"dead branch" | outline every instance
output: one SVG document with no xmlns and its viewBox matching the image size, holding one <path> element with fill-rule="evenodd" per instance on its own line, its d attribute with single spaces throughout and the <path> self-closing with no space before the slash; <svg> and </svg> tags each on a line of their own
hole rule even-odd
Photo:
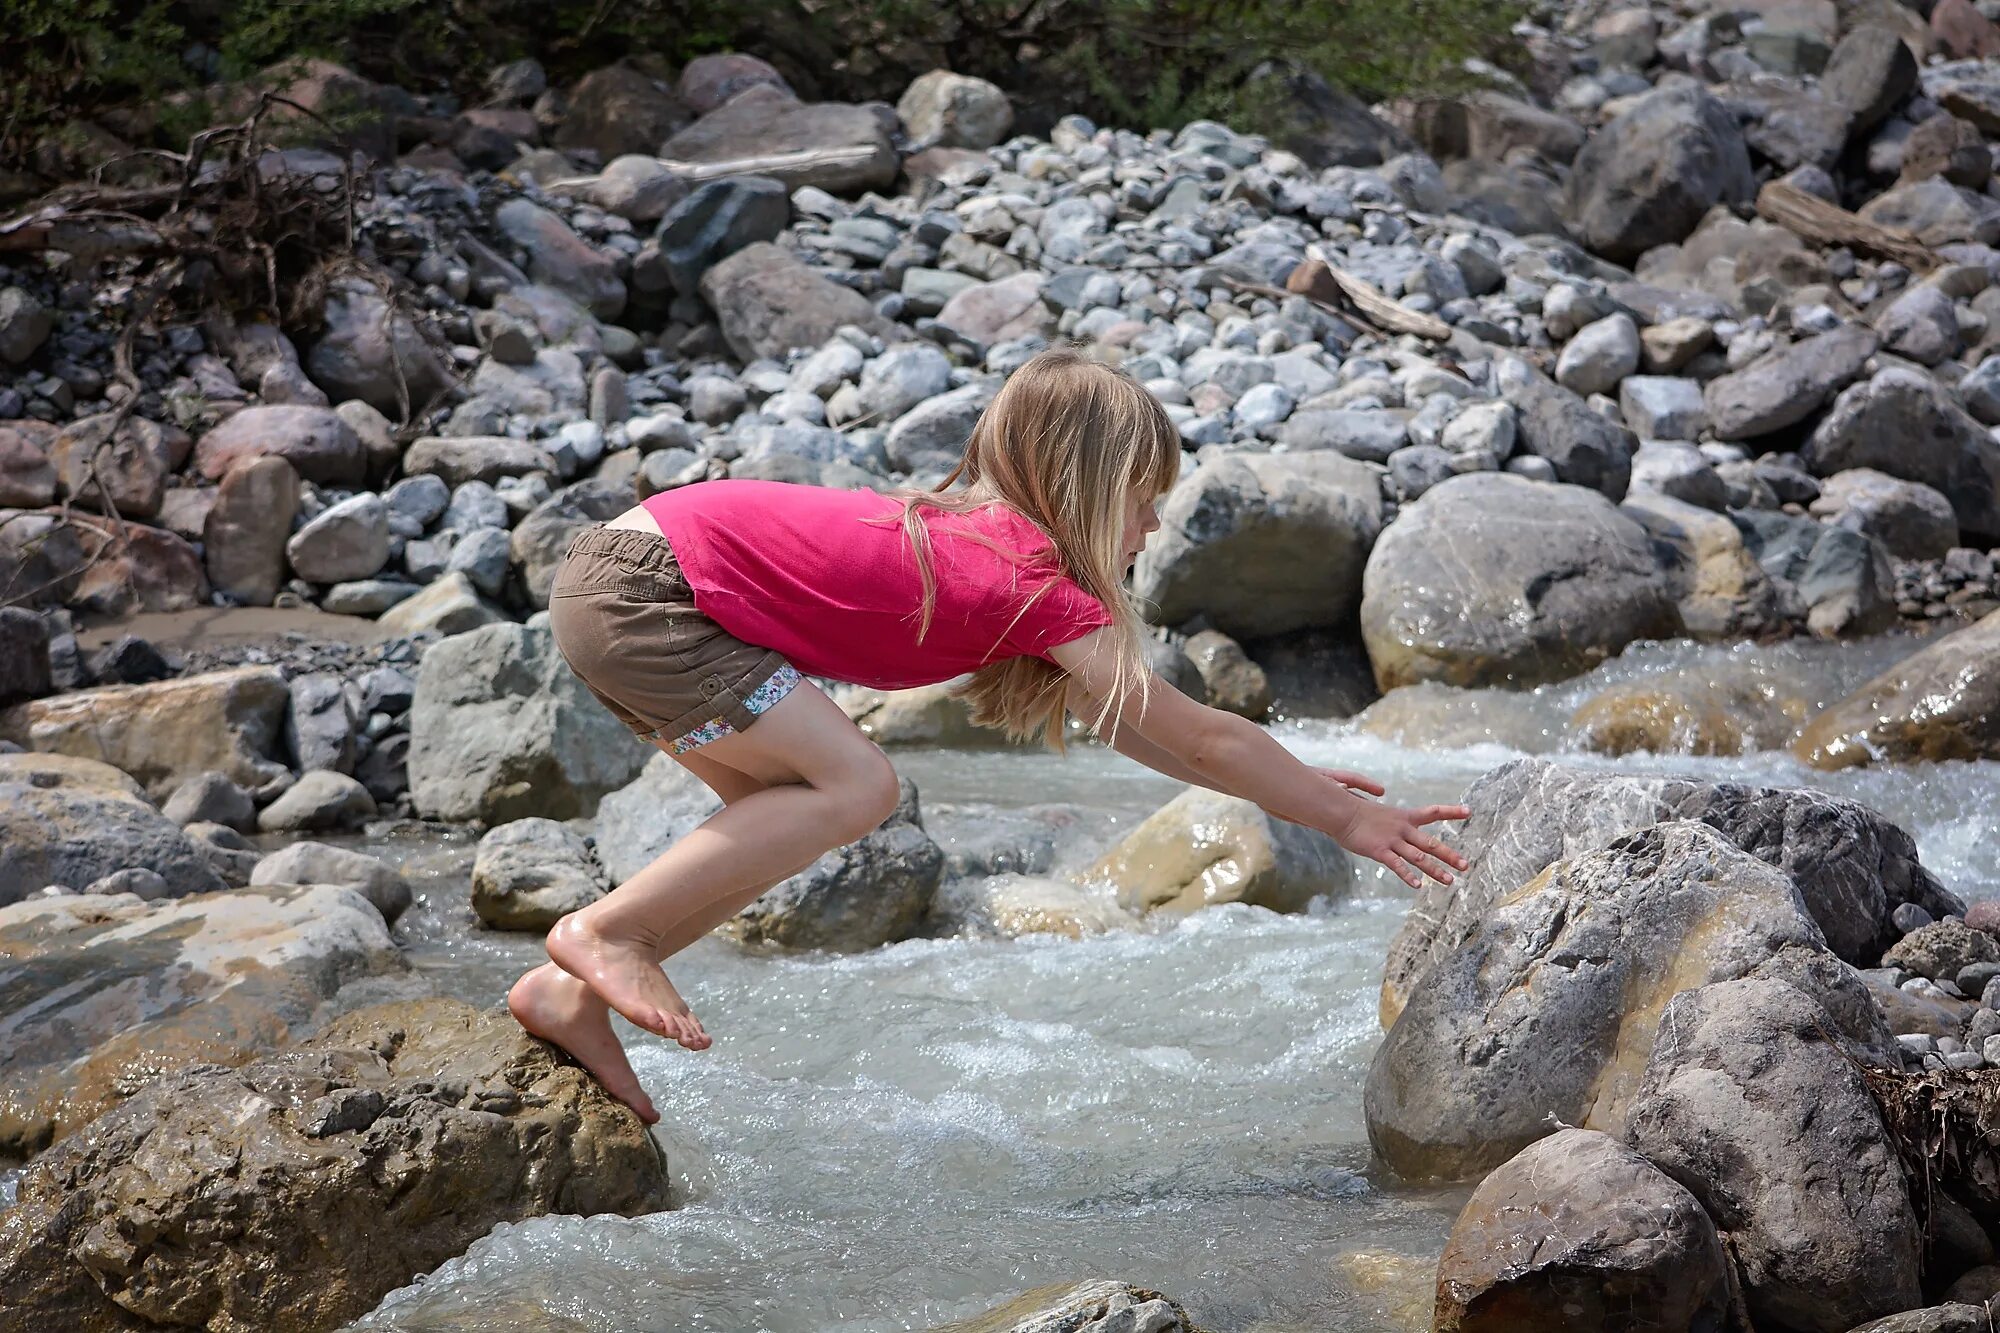
<svg viewBox="0 0 2000 1333">
<path fill-rule="evenodd" d="M 1935 268 L 1942 260 L 1910 232 L 1872 223 L 1779 179 L 1764 184 L 1755 203 L 1759 216 L 1794 233 L 1802 239 L 1824 246 L 1843 246 L 1901 263 L 1919 273 Z"/>
<path fill-rule="evenodd" d="M 1316 245 L 1308 248 L 1309 259 L 1295 268 L 1286 281 L 1285 293 L 1302 295 L 1326 309 L 1349 318 L 1356 318 L 1376 331 L 1391 334 L 1410 334 L 1436 342 L 1449 341 L 1452 329 L 1441 320 L 1397 303 L 1363 280 L 1345 272 L 1331 263 Z"/>
</svg>

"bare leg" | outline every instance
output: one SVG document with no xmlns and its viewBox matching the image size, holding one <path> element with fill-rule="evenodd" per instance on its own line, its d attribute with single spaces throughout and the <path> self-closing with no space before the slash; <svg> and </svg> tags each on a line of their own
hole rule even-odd
<svg viewBox="0 0 2000 1333">
<path fill-rule="evenodd" d="M 612 893 L 557 923 L 546 940 L 550 957 L 636 1025 L 697 1050 L 710 1042 L 660 968 L 659 961 L 719 924 L 775 883 L 809 864 L 826 851 L 864 836 L 886 818 L 898 798 L 895 776 L 885 757 L 816 686 L 802 684 L 750 728 L 703 746 L 703 757 L 762 784 L 712 816 Z"/>
</svg>

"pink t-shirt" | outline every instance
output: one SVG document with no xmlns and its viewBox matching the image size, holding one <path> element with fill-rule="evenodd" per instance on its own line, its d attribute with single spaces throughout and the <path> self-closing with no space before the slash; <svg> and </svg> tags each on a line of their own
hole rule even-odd
<svg viewBox="0 0 2000 1333">
<path fill-rule="evenodd" d="M 663 492 L 643 502 L 671 544 L 701 611 L 743 641 L 777 651 L 806 673 L 883 689 L 939 683 L 1006 657 L 1040 655 L 1112 621 L 1104 606 L 1061 572 L 1050 539 L 1027 518 L 999 504 L 962 514 L 926 511 L 937 597 L 928 633 L 918 642 L 922 586 L 915 558 L 901 529 L 899 501 L 869 490 L 845 490 L 747 479 L 706 482 Z M 1053 583 L 1024 615 L 1021 606 L 1044 583 Z M 971 537 L 981 536 L 1002 548 L 998 552 Z"/>
</svg>

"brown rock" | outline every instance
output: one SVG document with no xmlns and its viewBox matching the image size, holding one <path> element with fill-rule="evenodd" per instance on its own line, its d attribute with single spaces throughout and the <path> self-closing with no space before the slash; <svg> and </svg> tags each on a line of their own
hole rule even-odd
<svg viewBox="0 0 2000 1333">
<path fill-rule="evenodd" d="M 55 498 L 56 472 L 48 457 L 48 448 L 54 443 L 55 429 L 40 422 L 24 419 L 0 425 L 0 507 L 36 508 L 52 504 Z"/>
<path fill-rule="evenodd" d="M 144 612 L 186 610 L 208 604 L 209 590 L 200 558 L 185 540 L 164 530 L 77 513 L 70 523 L 87 558 L 68 603 L 74 608 L 104 615 L 123 615 Z"/>
<path fill-rule="evenodd" d="M 1910 182 L 1940 175 L 1953 184 L 1975 191 L 1983 190 L 1992 174 L 1991 154 L 1978 128 L 1967 121 L 1947 113 L 1934 116 L 1913 129 L 1904 144 L 1901 179 Z"/>
<path fill-rule="evenodd" d="M 1248 657 L 1237 642 L 1219 631 L 1209 630 L 1191 636 L 1185 647 L 1186 654 L 1195 665 L 1203 680 L 1209 705 L 1254 720 L 1261 720 L 1270 712 L 1272 692 L 1262 669 Z"/>
<path fill-rule="evenodd" d="M 1746 681 L 1635 683 L 1611 687 L 1589 698 L 1573 713 L 1570 724 L 1585 748 L 1613 756 L 1635 753 L 1733 756 L 1780 746 L 1791 737 L 1811 705 L 1801 696 L 1780 694 L 1766 682 Z"/>
<path fill-rule="evenodd" d="M 1948 59 L 1970 59 L 1985 60 L 2000 56 L 2000 30 L 1968 0 L 1938 0 L 1930 15 L 1931 29 L 1937 50 Z"/>
<path fill-rule="evenodd" d="M 281 456 L 240 457 L 225 474 L 204 528 L 204 554 L 208 575 L 214 588 L 248 605 L 269 605 L 285 579 L 285 549 L 299 500 L 299 478 L 292 465 Z"/>
<path fill-rule="evenodd" d="M 367 454 L 358 436 L 333 409 L 294 405 L 246 408 L 219 424 L 202 437 L 196 448 L 196 463 L 203 476 L 219 481 L 238 459 L 270 454 L 286 459 L 302 479 L 321 484 L 358 485 L 366 478 Z"/>
<path fill-rule="evenodd" d="M 1828 771 L 1877 763 L 2000 757 L 2000 612 L 1994 612 L 1972 625 L 1949 634 L 1888 669 L 1812 720 L 1791 748 L 1804 762 Z"/>
<path fill-rule="evenodd" d="M 781 89 L 759 84 L 747 89 L 669 139 L 657 149 L 660 157 L 672 163 L 716 164 L 756 159 L 756 166 L 741 169 L 778 178 L 791 190 L 810 185 L 839 194 L 889 187 L 901 167 L 882 117 L 865 107 L 838 103 L 802 103 Z"/>
<path fill-rule="evenodd" d="M 728 345 L 745 361 L 766 356 L 782 357 L 793 348 L 821 346 L 843 325 L 854 324 L 886 338 L 893 329 L 862 295 L 818 275 L 787 252 L 768 242 L 750 245 L 710 267 L 699 280 L 702 296 L 717 313 Z"/>
<path fill-rule="evenodd" d="M 1344 893 L 1352 886 L 1354 871 L 1348 855 L 1327 835 L 1271 817 L 1249 802 L 1192 786 L 1144 821 L 1094 865 L 1076 877 L 1084 882 L 1108 882 L 1117 892 L 1120 906 L 1136 914 L 1158 909 L 1181 915 L 1217 903 L 1242 902 L 1280 912 L 1303 911 L 1315 896 Z"/>
<path fill-rule="evenodd" d="M 0 1235 L 0 1304 L 38 1327 L 89 1330 L 166 1326 L 331 1331 L 368 1312 L 386 1293 L 462 1251 L 496 1224 L 552 1213 L 636 1215 L 673 1206 L 665 1161 L 640 1121 L 556 1050 L 529 1037 L 507 1016 L 446 999 L 375 1006 L 349 1015 L 302 1046 L 236 1070 L 195 1069 L 160 1081 L 32 1165 Z"/>
<path fill-rule="evenodd" d="M 553 140 L 558 148 L 594 150 L 604 163 L 628 153 L 656 154 L 662 142 L 690 120 L 688 108 L 657 82 L 625 64 L 613 64 L 587 74 L 570 94 L 568 114 Z"/>
<path fill-rule="evenodd" d="M 407 980 L 408 971 L 378 911 L 352 888 L 288 886 L 211 892 L 147 903 L 127 896 L 82 894 L 33 899 L 0 909 L 0 980 L 14 999 L 0 1026 L 0 1153 L 31 1154 L 88 1123 L 153 1078 L 199 1064 L 241 1065 L 309 1029 L 316 1011 L 347 983 L 367 976 Z"/>
<path fill-rule="evenodd" d="M 156 423 L 137 417 L 127 418 L 114 433 L 106 436 L 117 414 L 107 413 L 78 420 L 59 432 L 51 451 L 60 492 L 68 499 L 87 508 L 128 518 L 150 519 L 159 513 L 167 476 L 173 465 L 164 430 Z"/>
<path fill-rule="evenodd" d="M 141 782 L 156 799 L 164 800 L 183 782 L 213 769 L 253 792 L 286 773 L 284 764 L 273 761 L 290 692 L 282 675 L 272 667 L 243 667 L 144 685 L 113 686 L 77 692 L 20 705 L 0 713 L 0 734 L 38 753 L 72 755 L 109 764 Z"/>
<path fill-rule="evenodd" d="M 756 56 L 739 52 L 726 52 L 700 56 L 688 62 L 680 74 L 677 88 L 680 99 L 697 115 L 706 115 L 750 87 L 765 85 L 790 93 L 789 84 L 774 67 Z"/>
<path fill-rule="evenodd" d="M 64 522 L 58 513 L 0 508 L 0 601 L 11 605 L 52 606 L 65 604 L 75 592 L 82 578 L 87 555 L 75 524 Z"/>
</svg>

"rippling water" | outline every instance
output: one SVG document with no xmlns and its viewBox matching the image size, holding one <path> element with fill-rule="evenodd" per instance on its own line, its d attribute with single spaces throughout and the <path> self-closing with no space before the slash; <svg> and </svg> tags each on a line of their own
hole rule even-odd
<svg viewBox="0 0 2000 1333">
<path fill-rule="evenodd" d="M 980 1312 L 1031 1285 L 1101 1274 L 1159 1287 L 1215 1329 L 1401 1330 L 1426 1309 L 1429 1272 L 1462 1194 L 1409 1192 L 1373 1173 L 1361 1121 L 1360 1082 L 1379 1036 L 1374 1017 L 1382 956 L 1407 898 L 1382 872 L 1356 898 L 1298 918 L 1227 907 L 1157 931 L 1076 940 L 914 941 L 859 957 L 778 956 L 704 940 L 675 969 L 718 1045 L 696 1056 L 633 1033 L 635 1067 L 666 1116 L 661 1138 L 689 1201 L 681 1210 L 639 1219 L 545 1218 L 499 1229 L 425 1280 L 394 1293 L 360 1327 L 418 1331 L 491 1325 L 571 1329 L 914 1329 Z M 1927 865 L 1967 898 L 2000 896 L 1992 812 L 2000 807 L 2000 766 L 1989 762 L 1817 774 L 1778 750 L 1733 759 L 1581 755 L 1567 718 L 1596 689 L 1640 679 L 1747 680 L 1828 703 L 1915 645 L 1893 640 L 1863 646 L 1641 647 L 1585 679 L 1525 694 L 1441 690 L 1388 740 L 1356 723 L 1277 724 L 1274 732 L 1306 760 L 1374 773 L 1403 801 L 1453 799 L 1481 772 L 1523 753 L 1554 753 L 1613 772 L 1678 771 L 1743 782 L 1815 785 L 1871 804 L 1912 829 Z M 1099 750 L 1071 755 L 901 753 L 897 763 L 919 785 L 941 841 L 994 812 L 1058 801 L 1085 811 L 1100 845 L 1173 794 L 1175 786 Z M 537 954 L 534 941 L 473 930 L 463 887 L 470 844 L 390 848 L 426 886 L 403 932 L 417 961 L 455 995 L 490 1004 Z"/>
</svg>

